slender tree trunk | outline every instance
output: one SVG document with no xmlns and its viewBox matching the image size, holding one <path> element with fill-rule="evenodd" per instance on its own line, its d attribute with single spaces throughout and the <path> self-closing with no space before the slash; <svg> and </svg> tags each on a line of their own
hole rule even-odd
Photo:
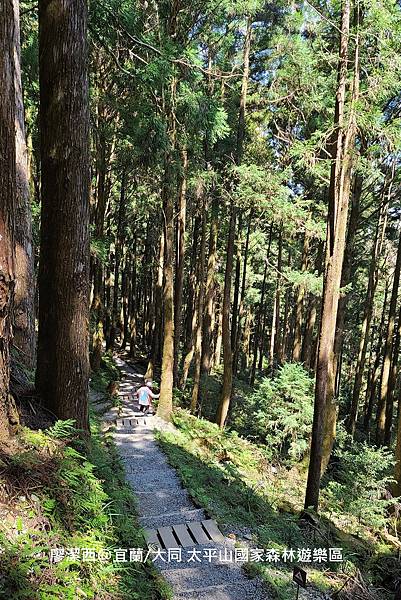
<svg viewBox="0 0 401 600">
<path fill-rule="evenodd" d="M 226 257 L 226 267 L 223 300 L 222 315 L 222 336 L 224 363 L 223 386 L 219 406 L 217 412 L 216 421 L 221 428 L 224 427 L 227 416 L 231 398 L 233 374 L 232 372 L 233 364 L 233 350 L 231 340 L 230 327 L 231 285 L 236 224 L 237 218 L 237 208 L 233 205 L 231 205 L 230 221 Z M 252 31 L 252 19 L 248 16 L 244 44 L 243 64 L 244 65 L 240 101 L 237 135 L 236 164 L 240 165 L 243 157 L 244 143 L 246 130 L 245 123 L 247 96 L 250 67 L 250 55 Z"/>
<path fill-rule="evenodd" d="M 380 393 L 377 415 L 376 442 L 379 446 L 383 445 L 385 441 L 386 415 L 388 400 L 389 402 L 389 384 L 391 365 L 391 360 L 393 348 L 393 338 L 395 326 L 395 319 L 401 268 L 401 235 L 400 233 L 398 244 L 396 263 L 393 279 L 392 295 L 391 295 L 384 349 Z"/>
<path fill-rule="evenodd" d="M 213 366 L 217 368 L 220 364 L 221 357 L 222 341 L 222 329 L 223 317 L 223 313 L 221 305 L 220 306 L 217 323 L 217 331 L 215 349 L 213 359 Z"/>
<path fill-rule="evenodd" d="M 327 396 L 329 380 L 336 375 L 332 372 L 336 323 L 345 243 L 352 159 L 354 148 L 355 126 L 354 108 L 351 107 L 348 126 L 344 129 L 344 114 L 346 89 L 350 19 L 350 0 L 344 0 L 343 4 L 338 69 L 338 85 L 336 99 L 334 124 L 335 126 L 333 147 L 331 151 L 332 163 L 330 180 L 326 251 L 326 267 L 324 283 L 316 377 L 314 413 L 309 467 L 305 501 L 305 508 L 313 507 L 317 511 L 319 503 L 324 428 Z M 357 90 L 353 89 L 353 98 Z"/>
<path fill-rule="evenodd" d="M 239 299 L 240 291 L 241 262 L 242 230 L 242 212 L 239 212 L 238 227 L 236 245 L 236 252 L 235 275 L 233 297 L 232 307 L 231 314 L 232 312 L 231 327 L 231 345 L 234 357 L 237 343 Z M 235 369 L 233 361 L 233 371 Z"/>
<path fill-rule="evenodd" d="M 206 311 L 203 321 L 202 346 L 201 371 L 201 390 L 200 388 L 201 397 L 200 402 L 202 403 L 206 400 L 207 390 L 207 380 L 211 369 L 212 353 L 213 322 L 215 298 L 215 276 L 217 252 L 218 220 L 218 204 L 214 198 L 212 205 L 209 239 L 208 261 L 207 268 L 205 302 Z"/>
<path fill-rule="evenodd" d="M 373 244 L 371 261 L 369 270 L 368 285 L 364 307 L 364 315 L 362 324 L 360 341 L 352 397 L 351 407 L 347 425 L 348 430 L 352 436 L 354 436 L 359 408 L 359 401 L 366 359 L 369 336 L 370 325 L 373 312 L 373 305 L 374 297 L 378 281 L 378 273 L 377 262 L 381 252 L 387 220 L 387 205 L 383 205 L 383 209 L 380 212 L 378 223 L 376 229 L 375 239 Z"/>
<path fill-rule="evenodd" d="M 174 350 L 174 385 L 178 388 L 179 375 L 178 377 L 179 363 L 179 355 L 181 335 L 182 311 L 182 302 L 184 275 L 185 245 L 186 217 L 186 195 L 187 179 L 188 157 L 186 149 L 181 151 L 182 172 L 178 200 L 177 231 L 177 255 L 176 260 L 177 264 L 176 269 L 174 304 L 175 309 L 174 314 L 175 341 Z"/>
<path fill-rule="evenodd" d="M 197 265 L 198 249 L 198 242 L 200 221 L 197 215 L 194 221 L 190 271 L 188 286 L 188 296 L 186 322 L 186 330 L 184 350 L 184 357 L 180 382 L 180 388 L 184 390 L 186 383 L 190 367 L 194 354 L 195 332 L 197 318 L 197 309 L 195 300 L 196 296 Z"/>
<path fill-rule="evenodd" d="M 198 316 L 195 337 L 195 353 L 194 376 L 194 382 L 191 400 L 191 412 L 196 415 L 198 408 L 201 369 L 202 345 L 202 337 L 204 313 L 205 284 L 204 280 L 205 270 L 206 236 L 207 212 L 207 201 L 204 197 L 203 202 L 204 206 L 202 212 L 202 224 L 201 241 L 199 262 L 198 283 L 198 296 L 197 301 L 198 305 L 197 312 Z"/>
<path fill-rule="evenodd" d="M 389 447 L 391 446 L 394 406 L 394 393 L 396 385 L 398 369 L 398 363 L 400 346 L 401 332 L 401 306 L 400 304 L 398 316 L 397 327 L 393 345 L 393 350 L 391 362 L 391 367 L 389 379 L 387 404 L 386 409 L 386 416 L 385 431 L 384 444 Z"/>
<path fill-rule="evenodd" d="M 381 371 L 380 367 L 382 355 L 382 340 L 385 334 L 385 317 L 389 288 L 389 284 L 387 281 L 386 285 L 380 325 L 378 332 L 378 336 L 375 360 L 370 379 L 368 380 L 368 384 L 366 392 L 366 407 L 364 419 L 364 427 L 365 431 L 369 431 L 371 418 L 372 419 L 376 390 L 379 383 Z"/>
<path fill-rule="evenodd" d="M 23 96 L 21 76 L 20 59 L 21 52 L 20 43 L 19 4 L 18 0 L 13 0 L 14 12 L 14 82 L 16 97 L 16 178 L 17 184 L 15 234 L 16 247 L 14 305 L 13 346 L 19 350 L 19 356 L 18 360 L 31 370 L 34 365 L 36 350 L 34 319 L 35 314 L 34 307 L 35 288 L 34 275 L 34 259 L 32 233 L 32 224 L 30 204 L 30 191 L 24 116 Z"/>
<path fill-rule="evenodd" d="M 12 340 L 12 326 L 14 302 L 16 250 L 15 246 L 17 197 L 15 122 L 16 116 L 15 64 L 14 59 L 15 27 L 13 5 L 12 0 L 7 0 L 0 6 L 0 443 L 5 443 L 18 421 L 9 388 L 10 380 L 10 347 Z"/>
<path fill-rule="evenodd" d="M 226 257 L 225 277 L 223 298 L 222 317 L 222 337 L 224 366 L 223 379 L 223 387 L 219 405 L 216 417 L 216 421 L 221 428 L 225 425 L 231 397 L 232 387 L 232 352 L 230 332 L 231 282 L 233 267 L 234 243 L 235 238 L 236 216 L 236 208 L 232 205 L 231 212 Z"/>
<path fill-rule="evenodd" d="M 301 284 L 298 289 L 296 304 L 296 310 L 293 353 L 293 361 L 297 362 L 301 359 L 302 336 L 302 326 L 303 308 L 305 292 L 305 286 Z M 301 274 L 306 272 L 308 264 L 308 257 L 310 238 L 307 231 L 305 231 L 304 236 L 301 264 Z"/>
<path fill-rule="evenodd" d="M 145 377 L 148 379 L 152 379 L 153 377 L 155 365 L 159 363 L 161 358 L 161 352 L 163 336 L 163 330 L 162 326 L 163 322 L 163 284 L 165 244 L 165 233 L 163 232 L 160 237 L 159 246 L 159 253 L 155 297 L 155 324 L 153 332 L 151 354 Z"/>
<path fill-rule="evenodd" d="M 234 373 L 236 375 L 238 368 L 239 343 L 241 339 L 241 320 L 243 316 L 244 312 L 244 304 L 246 288 L 247 266 L 248 262 L 249 250 L 250 235 L 251 227 L 253 219 L 253 210 L 251 209 L 249 213 L 248 222 L 243 261 L 242 278 L 240 296 L 239 309 L 238 324 L 237 331 L 236 342 L 234 346 L 234 350 L 233 363 Z"/>
<path fill-rule="evenodd" d="M 130 345 L 129 354 L 131 358 L 134 358 L 136 353 L 137 333 L 137 232 L 134 230 L 133 241 L 132 262 L 129 307 L 129 315 Z"/>
<path fill-rule="evenodd" d="M 40 109 L 42 188 L 41 233 L 41 259 L 39 269 L 39 318 L 37 388 L 46 406 L 62 419 L 75 419 L 77 427 L 88 430 L 88 403 L 89 361 L 88 357 L 89 285 L 89 206 L 90 184 L 89 149 L 89 102 L 87 68 L 87 3 L 83 0 L 77 0 L 73 3 L 60 0 L 39 0 Z"/>
<path fill-rule="evenodd" d="M 119 283 L 121 260 L 123 250 L 124 238 L 125 205 L 126 201 L 125 197 L 126 189 L 126 173 L 124 169 L 121 180 L 120 196 L 118 208 L 117 227 L 115 242 L 115 256 L 114 271 L 113 294 L 113 299 L 111 325 L 109 337 L 108 348 L 113 349 L 116 339 L 117 330 L 118 324 L 119 312 L 118 308 L 119 304 Z"/>
</svg>

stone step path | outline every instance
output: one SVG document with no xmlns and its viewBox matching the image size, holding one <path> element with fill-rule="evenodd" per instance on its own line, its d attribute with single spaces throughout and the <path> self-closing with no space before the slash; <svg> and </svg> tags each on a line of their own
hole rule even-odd
<svg viewBox="0 0 401 600">
<path fill-rule="evenodd" d="M 127 480 L 138 498 L 139 520 L 145 531 L 149 547 L 157 558 L 155 564 L 173 588 L 175 600 L 269 600 L 262 583 L 256 579 L 247 578 L 240 565 L 232 560 L 234 553 L 234 541 L 224 536 L 215 522 L 205 512 L 194 505 L 186 490 L 182 488 L 179 478 L 155 440 L 154 433 L 155 429 L 174 430 L 173 426 L 156 417 L 140 413 L 131 395 L 143 382 L 143 375 L 118 357 L 116 361 L 123 374 L 119 392 L 121 405 L 112 409 L 104 416 L 106 423 L 115 425 L 114 438 L 125 467 Z"/>
</svg>

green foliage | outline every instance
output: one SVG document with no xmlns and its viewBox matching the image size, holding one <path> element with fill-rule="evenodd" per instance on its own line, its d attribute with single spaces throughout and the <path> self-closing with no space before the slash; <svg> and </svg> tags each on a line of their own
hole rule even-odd
<svg viewBox="0 0 401 600">
<path fill-rule="evenodd" d="M 7 463 L 0 476 L 1 483 L 8 479 L 8 486 L 14 486 L 12 513 L 15 517 L 14 534 L 10 529 L 10 522 L 0 523 L 0 543 L 2 563 L 0 579 L 0 597 L 30 600 L 75 600 L 81 598 L 117 600 L 139 600 L 143 598 L 158 600 L 171 597 L 169 587 L 159 579 L 152 564 L 132 563 L 114 563 L 112 549 L 144 547 L 144 541 L 136 519 L 136 507 L 132 493 L 125 481 L 125 475 L 115 447 L 100 435 L 98 423 L 92 421 L 92 438 L 84 453 L 64 441 L 72 433 L 71 422 L 57 422 L 52 428 L 50 437 L 46 432 L 32 432 L 24 430 L 19 442 L 27 447 L 26 452 L 17 452 Z M 68 557 L 58 562 L 49 562 L 50 551 L 54 548 L 77 548 L 111 552 L 111 559 L 86 562 L 78 558 Z M 11 479 L 17 465 L 20 472 L 25 473 L 23 489 L 18 489 L 19 481 Z"/>
<path fill-rule="evenodd" d="M 385 494 L 393 480 L 391 476 L 395 462 L 392 453 L 384 448 L 378 448 L 365 443 L 353 442 L 350 436 L 340 427 L 337 438 L 337 445 L 334 452 L 335 462 L 333 480 L 328 481 L 325 490 L 325 494 L 330 506 L 330 509 L 340 517 L 345 514 L 351 515 L 357 518 L 359 522 L 378 530 L 388 524 L 388 509 L 395 503 L 395 499 L 387 499 Z"/>
<path fill-rule="evenodd" d="M 243 402 L 237 405 L 233 418 L 233 423 L 235 427 L 262 442 L 266 445 L 271 456 L 297 461 L 304 455 L 308 448 L 310 434 L 313 415 L 313 396 L 314 382 L 305 369 L 299 364 L 286 363 L 281 367 L 273 380 L 266 378 L 261 381 L 256 390 L 245 397 Z"/>
</svg>

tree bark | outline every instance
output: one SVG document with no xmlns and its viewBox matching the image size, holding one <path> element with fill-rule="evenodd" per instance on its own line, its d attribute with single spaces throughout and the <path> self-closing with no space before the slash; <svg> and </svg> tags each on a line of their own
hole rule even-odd
<svg viewBox="0 0 401 600">
<path fill-rule="evenodd" d="M 216 417 L 216 422 L 222 429 L 225 424 L 228 412 L 231 397 L 232 387 L 232 352 L 230 332 L 231 281 L 232 277 L 236 218 L 236 208 L 232 205 L 231 210 L 226 256 L 225 279 L 224 286 L 222 316 L 222 337 L 224 366 L 223 377 L 223 386 L 219 405 Z"/>
<path fill-rule="evenodd" d="M 186 220 L 186 196 L 187 180 L 188 158 L 187 149 L 181 150 L 181 159 L 182 171 L 178 198 L 177 231 L 177 244 L 176 271 L 174 295 L 174 324 L 175 332 L 174 355 L 174 385 L 178 388 L 179 377 L 178 373 L 179 369 L 179 361 L 182 320 L 182 303 L 184 276 L 185 246 Z"/>
<path fill-rule="evenodd" d="M 88 430 L 88 392 L 89 370 L 88 350 L 89 292 L 89 204 L 90 182 L 89 151 L 89 104 L 87 66 L 87 5 L 85 0 L 39 0 L 40 110 L 42 185 L 41 233 L 41 259 L 39 269 L 39 318 L 37 388 L 46 406 L 62 419 L 74 419 L 78 428 Z"/>
<path fill-rule="evenodd" d="M 387 220 L 387 206 L 385 203 L 380 212 L 373 245 L 368 280 L 368 285 L 364 307 L 364 315 L 361 329 L 361 333 L 352 397 L 350 413 L 347 424 L 347 428 L 352 437 L 354 436 L 359 409 L 359 401 L 361 390 L 363 376 L 365 368 L 370 326 L 373 312 L 373 305 L 374 297 L 378 281 L 378 274 L 377 261 L 380 254 L 383 243 Z"/>
<path fill-rule="evenodd" d="M 19 352 L 19 360 L 29 369 L 33 369 L 36 352 L 36 347 L 34 320 L 35 316 L 34 302 L 35 294 L 33 241 L 32 236 L 32 219 L 31 215 L 29 179 L 23 98 L 20 62 L 21 50 L 20 43 L 19 4 L 18 0 L 13 0 L 14 12 L 14 82 L 16 97 L 16 180 L 17 184 L 15 234 L 16 247 L 14 305 L 14 332 L 13 345 Z"/>
<path fill-rule="evenodd" d="M 302 337 L 302 326 L 303 310 L 305 291 L 305 286 L 301 284 L 298 289 L 296 304 L 295 326 L 294 331 L 294 338 L 293 353 L 292 357 L 294 362 L 299 362 L 301 357 Z M 305 273 L 308 265 L 308 257 L 310 237 L 307 231 L 305 231 L 304 236 L 301 264 L 301 273 Z"/>
<path fill-rule="evenodd" d="M 393 283 L 385 340 L 382 371 L 380 391 L 377 414 L 376 443 L 381 447 L 385 441 L 386 416 L 387 406 L 389 399 L 389 385 L 392 353 L 393 349 L 393 340 L 395 325 L 395 319 L 399 285 L 400 281 L 401 265 L 401 234 L 398 241 L 398 246 L 395 269 L 393 279 Z"/>
<path fill-rule="evenodd" d="M 202 345 L 201 372 L 201 387 L 200 391 L 201 397 L 201 404 L 205 401 L 207 393 L 207 380 L 211 369 L 212 353 L 213 322 L 215 298 L 215 274 L 217 254 L 218 218 L 218 204 L 214 198 L 212 205 L 209 240 L 208 258 L 206 282 L 205 301 L 206 310 L 203 322 Z"/>
<path fill-rule="evenodd" d="M 15 245 L 17 198 L 16 157 L 15 122 L 16 116 L 15 64 L 14 60 L 15 26 L 13 4 L 12 0 L 7 0 L 0 6 L 0 445 L 6 444 L 10 434 L 18 422 L 9 389 L 10 377 L 10 346 L 12 342 L 12 327 L 14 303 L 16 250 Z"/>
<path fill-rule="evenodd" d="M 195 347 L 194 382 L 191 400 L 191 413 L 197 414 L 198 407 L 200 384 L 201 368 L 202 346 L 203 342 L 202 337 L 204 314 L 205 282 L 204 283 L 205 267 L 206 239 L 207 209 L 207 199 L 203 197 L 202 226 L 200 252 L 198 278 L 197 316 L 198 314 L 195 336 Z"/>
<path fill-rule="evenodd" d="M 332 161 L 330 180 L 328 216 L 327 221 L 326 260 L 317 363 L 314 412 L 310 457 L 305 502 L 305 509 L 312 507 L 318 511 L 320 486 L 324 427 L 329 379 L 336 375 L 332 372 L 336 322 L 344 252 L 349 198 L 349 183 L 355 132 L 355 123 L 353 109 L 349 117 L 348 126 L 344 130 L 344 118 L 350 22 L 350 0 L 345 0 L 343 4 L 338 69 L 338 84 L 336 98 L 334 123 L 335 129 L 333 147 L 331 151 Z"/>
</svg>

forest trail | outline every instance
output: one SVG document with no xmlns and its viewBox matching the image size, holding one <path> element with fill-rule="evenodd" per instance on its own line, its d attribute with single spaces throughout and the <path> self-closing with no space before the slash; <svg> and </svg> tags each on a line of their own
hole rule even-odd
<svg viewBox="0 0 401 600">
<path fill-rule="evenodd" d="M 123 374 L 119 390 L 121 409 L 113 408 L 103 416 L 109 421 L 114 419 L 116 423 L 114 438 L 125 467 L 127 480 L 138 499 L 139 521 L 148 533 L 150 542 L 154 542 L 163 549 L 181 546 L 176 538 L 182 542 L 182 561 L 173 560 L 164 562 L 159 558 L 154 562 L 165 578 L 172 585 L 175 600 L 269 600 L 263 585 L 258 579 L 248 579 L 242 569 L 239 562 L 219 562 L 220 551 L 234 552 L 235 542 L 213 530 L 214 523 L 203 510 L 196 507 L 181 484 L 175 471 L 168 463 L 164 454 L 155 440 L 154 431 L 163 428 L 175 428 L 155 416 L 145 417 L 138 412 L 138 407 L 129 397 L 143 382 L 143 375 L 118 357 L 116 361 Z M 216 550 L 217 557 L 210 562 L 205 555 L 209 549 Z M 198 535 L 199 544 L 191 540 Z M 207 528 L 213 533 L 207 536 Z M 193 558 L 195 554 L 202 561 Z"/>
</svg>

